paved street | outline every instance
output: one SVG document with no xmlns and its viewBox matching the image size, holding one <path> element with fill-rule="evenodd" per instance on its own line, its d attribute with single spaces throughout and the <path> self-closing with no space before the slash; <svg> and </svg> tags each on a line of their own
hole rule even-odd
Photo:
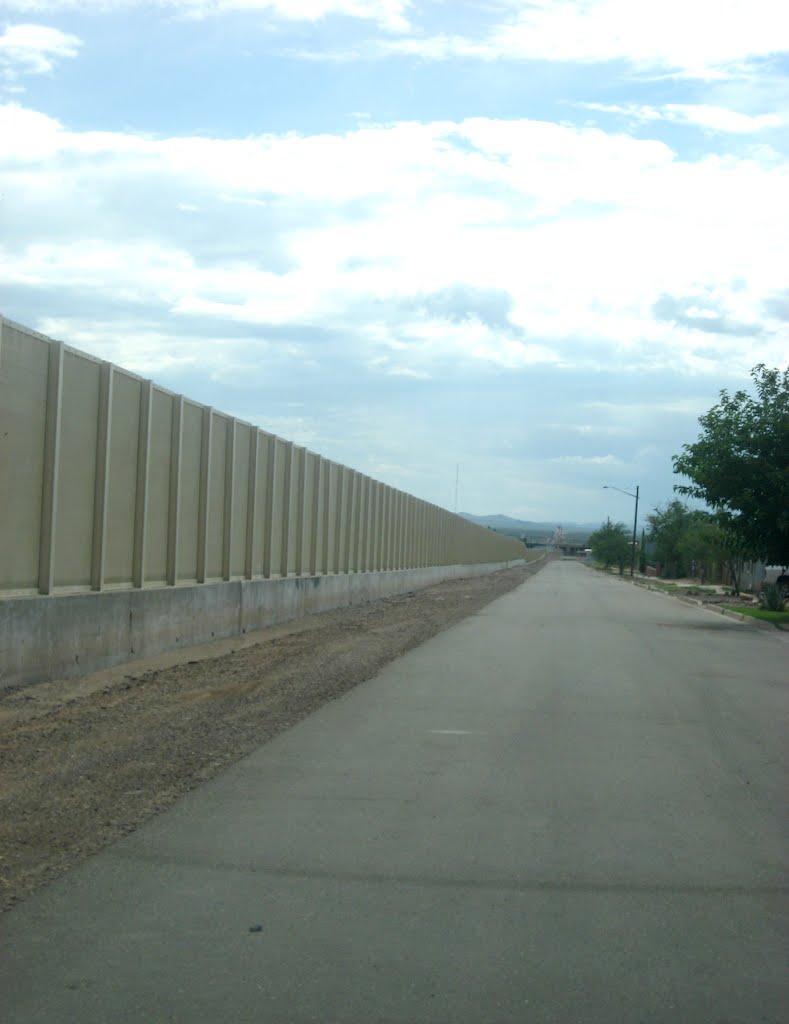
<svg viewBox="0 0 789 1024">
<path fill-rule="evenodd" d="M 534 1022 L 538 1024 L 783 1024 L 789 1017 L 786 926 L 788 633 L 766 632 L 601 575 L 570 561 L 558 561 L 514 592 L 388 666 L 380 675 L 312 715 L 141 829 L 0 919 L 3 948 L 0 982 L 5 1024 L 116 1024 L 123 1022 L 387 1024 Z"/>
</svg>

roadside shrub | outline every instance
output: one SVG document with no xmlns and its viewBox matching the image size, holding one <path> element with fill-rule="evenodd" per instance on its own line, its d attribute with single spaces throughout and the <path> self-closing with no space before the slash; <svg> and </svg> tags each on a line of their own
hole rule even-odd
<svg viewBox="0 0 789 1024">
<path fill-rule="evenodd" d="M 759 597 L 759 602 L 761 607 L 766 610 L 779 612 L 784 610 L 786 603 L 780 588 L 774 583 L 769 583 L 762 590 Z"/>
</svg>

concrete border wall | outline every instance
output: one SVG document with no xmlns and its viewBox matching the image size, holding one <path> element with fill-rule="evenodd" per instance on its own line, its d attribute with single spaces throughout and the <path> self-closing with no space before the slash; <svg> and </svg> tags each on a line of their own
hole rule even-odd
<svg viewBox="0 0 789 1024">
<path fill-rule="evenodd" d="M 241 580 L 196 586 L 23 598 L 0 601 L 0 666 L 0 690 L 24 684 L 74 676 L 175 649 L 247 633 L 309 614 L 397 595 L 452 578 L 485 574 L 505 567 L 498 563 L 325 576 L 295 577 L 272 580 Z"/>
<path fill-rule="evenodd" d="M 523 559 L 523 545 L 287 441 L 0 317 L 0 686 L 112 663 L 171 645 L 226 635 L 278 621 L 276 607 L 313 608 L 301 595 L 309 593 L 328 608 L 348 603 L 343 594 L 381 596 L 407 571 L 416 573 L 403 589 L 412 589 L 425 570 L 441 570 L 437 577 L 494 569 Z M 255 603 L 254 626 L 244 624 L 250 600 Z M 264 587 L 251 584 L 295 581 L 291 587 Z"/>
</svg>

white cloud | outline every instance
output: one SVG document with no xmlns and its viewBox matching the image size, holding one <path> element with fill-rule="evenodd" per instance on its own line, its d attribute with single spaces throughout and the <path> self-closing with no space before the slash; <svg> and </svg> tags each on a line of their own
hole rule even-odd
<svg viewBox="0 0 789 1024">
<path fill-rule="evenodd" d="M 111 320 L 87 322 L 60 316 L 46 316 L 41 318 L 38 329 L 47 336 L 65 341 L 68 345 L 92 351 L 130 371 L 145 376 L 160 376 L 175 369 L 199 368 L 213 374 L 227 367 L 229 354 L 238 343 L 235 339 L 214 338 L 210 346 L 204 346 L 202 337 L 187 334 L 176 339 L 159 323 L 151 323 L 141 319 L 127 320 L 115 317 Z"/>
<path fill-rule="evenodd" d="M 718 106 L 703 104 L 667 104 L 659 106 L 632 104 L 622 105 L 588 102 L 576 104 L 582 108 L 624 116 L 635 123 L 644 123 L 662 120 L 675 123 L 696 125 L 710 131 L 726 134 L 752 134 L 781 127 L 789 122 L 789 112 L 773 112 L 757 114 L 749 114 Z"/>
<path fill-rule="evenodd" d="M 462 56 L 487 60 L 510 59 L 592 64 L 621 61 L 649 73 L 666 73 L 712 81 L 746 73 L 749 63 L 789 50 L 789 23 L 778 0 L 663 0 L 489 0 L 482 0 L 474 6 L 475 32 L 429 31 L 419 27 L 423 15 L 434 12 L 430 5 L 413 0 L 151 0 L 160 9 L 196 19 L 255 12 L 286 22 L 314 23 L 336 14 L 370 24 L 385 33 L 378 41 L 378 53 L 410 54 L 437 61 Z M 152 6 L 137 0 L 4 0 L 7 11 L 54 14 L 70 11 L 104 13 Z M 377 51 L 369 46 L 342 56 L 369 57 Z M 329 47 L 309 56 L 337 57 Z"/>
<path fill-rule="evenodd" d="M 648 415 L 654 416 L 697 415 L 704 411 L 708 400 L 700 396 L 695 398 L 686 398 L 679 400 L 668 400 L 657 398 L 649 404 Z M 642 403 L 635 403 L 620 399 L 615 401 L 590 400 L 581 403 L 583 408 L 619 419 L 627 421 L 635 417 L 642 417 L 647 411 Z"/>
<path fill-rule="evenodd" d="M 689 77 L 712 79 L 729 75 L 739 64 L 789 49 L 789 22 L 776 0 L 675 0 L 536 0 L 530 3 L 513 2 L 487 6 L 487 10 L 511 10 L 480 37 L 446 34 L 415 36 L 389 43 L 391 49 L 434 59 L 454 57 L 475 57 L 491 60 L 502 58 L 587 63 L 622 61 L 648 71 L 664 70 L 677 71 Z"/>
<path fill-rule="evenodd" d="M 663 142 L 532 120 L 473 119 L 366 126 L 343 134 L 270 134 L 242 139 L 157 137 L 123 132 L 73 132 L 46 115 L 9 103 L 0 107 L 0 134 L 19 143 L 0 155 L 0 172 L 8 213 L 0 259 L 0 284 L 54 290 L 82 303 L 87 318 L 98 303 L 132 303 L 183 324 L 203 319 L 264 329 L 297 325 L 347 332 L 362 363 L 381 375 L 430 379 L 453 365 L 515 371 L 537 366 L 597 369 L 615 359 L 621 369 L 678 369 L 707 374 L 767 362 L 780 363 L 786 352 L 782 325 L 764 314 L 765 298 L 785 288 L 784 268 L 789 262 L 786 222 L 789 163 L 715 156 L 683 161 Z M 491 308 L 464 298 L 464 289 L 496 297 Z"/>
<path fill-rule="evenodd" d="M 56 60 L 76 57 L 82 41 L 73 34 L 65 33 L 55 28 L 37 24 L 7 25 L 0 36 L 0 81 L 7 90 L 20 91 L 19 80 L 24 75 L 47 74 L 53 71 Z"/>
<path fill-rule="evenodd" d="M 625 428 L 621 426 L 615 426 L 608 424 L 576 424 L 563 422 L 546 424 L 545 429 L 591 436 L 597 435 L 610 436 L 620 436 L 625 432 Z"/>
<path fill-rule="evenodd" d="M 789 116 L 785 113 L 767 113 L 751 115 L 714 106 L 699 104 L 670 104 L 663 107 L 667 119 L 696 125 L 717 132 L 737 134 L 749 134 L 779 127 L 789 123 Z"/>
<path fill-rule="evenodd" d="M 546 460 L 553 463 L 564 464 L 602 466 L 608 466 L 621 465 L 623 461 L 613 454 L 591 456 L 567 455 L 553 458 Z"/>
<path fill-rule="evenodd" d="M 404 32 L 410 28 L 407 12 L 411 5 L 410 0 L 152 0 L 151 4 L 135 0 L 5 0 L 5 6 L 9 10 L 52 14 L 77 10 L 83 13 L 105 14 L 115 11 L 154 6 L 193 17 L 210 17 L 240 13 L 259 12 L 269 14 L 287 21 L 304 21 L 313 22 L 330 15 L 340 15 L 373 22 L 388 32 Z"/>
</svg>

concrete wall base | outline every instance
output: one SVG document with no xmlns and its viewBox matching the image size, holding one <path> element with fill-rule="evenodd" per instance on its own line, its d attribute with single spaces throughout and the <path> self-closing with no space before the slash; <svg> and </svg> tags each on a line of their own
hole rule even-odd
<svg viewBox="0 0 789 1024">
<path fill-rule="evenodd" d="M 314 613 L 359 604 L 425 587 L 449 579 L 486 574 L 523 563 L 520 559 L 502 563 L 443 566 L 392 571 L 261 580 L 244 580 L 198 585 L 63 595 L 20 597 L 0 600 L 0 689 L 84 674 L 140 658 L 217 639 L 235 636 Z"/>
</svg>

